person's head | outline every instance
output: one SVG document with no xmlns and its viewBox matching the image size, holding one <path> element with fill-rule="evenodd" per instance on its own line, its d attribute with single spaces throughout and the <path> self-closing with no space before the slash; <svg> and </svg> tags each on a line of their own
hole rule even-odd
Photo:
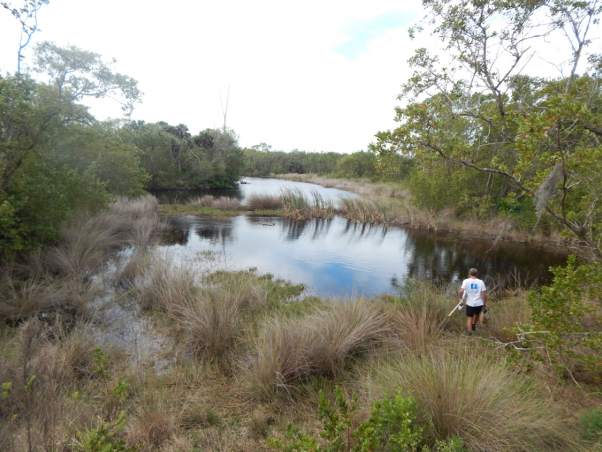
<svg viewBox="0 0 602 452">
<path fill-rule="evenodd" d="M 478 276 L 478 272 L 476 268 L 470 268 L 469 272 L 469 276 L 476 277 Z"/>
</svg>

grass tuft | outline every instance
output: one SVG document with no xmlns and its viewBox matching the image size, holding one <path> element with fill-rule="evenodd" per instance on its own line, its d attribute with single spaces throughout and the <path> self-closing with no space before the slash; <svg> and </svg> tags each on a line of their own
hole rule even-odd
<svg viewBox="0 0 602 452">
<path fill-rule="evenodd" d="M 543 395 L 523 377 L 509 370 L 504 362 L 493 358 L 482 346 L 459 342 L 447 348 L 432 349 L 426 353 L 416 355 L 411 353 L 380 362 L 364 372 L 365 389 L 375 398 L 385 392 L 394 393 L 399 388 L 409 391 L 418 400 L 422 416 L 421 425 L 433 440 L 442 440 L 455 436 L 461 437 L 468 450 L 485 450 L 493 452 L 539 450 L 573 450 L 571 434 L 565 423 L 554 414 L 555 409 Z"/>
<path fill-rule="evenodd" d="M 266 194 L 250 194 L 245 200 L 245 204 L 248 209 L 253 211 L 258 210 L 278 209 L 282 207 L 282 201 L 280 197 L 272 195 Z"/>
</svg>

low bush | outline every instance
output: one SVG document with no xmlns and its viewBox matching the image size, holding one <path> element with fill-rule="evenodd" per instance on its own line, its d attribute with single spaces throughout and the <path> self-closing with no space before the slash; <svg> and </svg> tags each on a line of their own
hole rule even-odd
<svg viewBox="0 0 602 452">
<path fill-rule="evenodd" d="M 335 387 L 336 405 L 328 400 L 321 390 L 319 394 L 318 419 L 322 422 L 322 430 L 318 438 L 300 433 L 300 429 L 289 423 L 284 438 L 269 438 L 268 443 L 272 448 L 288 452 L 303 451 L 321 451 L 360 452 L 382 450 L 416 452 L 426 452 L 430 450 L 442 452 L 465 452 L 461 439 L 454 437 L 446 441 L 438 441 L 433 448 L 429 448 L 423 438 L 423 428 L 415 423 L 418 413 L 416 401 L 413 397 L 403 394 L 401 390 L 397 391 L 395 397 L 385 393 L 382 399 L 373 403 L 370 417 L 359 425 L 355 424 L 354 419 L 359 406 L 356 394 L 348 401 L 340 387 Z"/>
</svg>

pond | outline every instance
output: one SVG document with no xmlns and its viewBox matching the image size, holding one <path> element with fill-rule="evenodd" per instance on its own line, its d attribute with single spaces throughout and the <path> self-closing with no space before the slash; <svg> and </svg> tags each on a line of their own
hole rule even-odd
<svg viewBox="0 0 602 452">
<path fill-rule="evenodd" d="M 183 204 L 187 203 L 190 199 L 207 194 L 210 194 L 217 197 L 227 196 L 236 198 L 242 201 L 249 195 L 254 193 L 257 194 L 280 195 L 282 189 L 298 189 L 307 195 L 311 195 L 312 190 L 316 191 L 323 197 L 328 197 L 336 201 L 341 197 L 353 198 L 359 196 L 354 193 L 333 188 L 326 188 L 318 185 L 299 182 L 276 179 L 249 177 L 245 177 L 237 188 L 233 189 L 204 189 L 182 190 L 178 189 L 170 190 L 149 190 L 149 192 L 158 198 L 161 203 L 178 203 Z"/>
<path fill-rule="evenodd" d="M 162 247 L 181 259 L 194 260 L 199 252 L 213 252 L 222 255 L 230 268 L 242 269 L 255 267 L 262 273 L 267 272 L 296 283 L 303 283 L 315 293 L 328 296 L 356 293 L 368 295 L 398 291 L 410 277 L 426 278 L 435 282 L 462 280 L 470 267 L 476 267 L 487 284 L 510 284 L 518 282 L 529 285 L 543 284 L 550 281 L 549 266 L 562 265 L 566 260 L 565 254 L 545 252 L 524 245 L 502 244 L 494 246 L 491 242 L 459 241 L 451 237 L 419 230 L 355 223 L 340 217 L 299 221 L 276 217 L 255 217 L 241 216 L 223 219 L 185 216 L 169 218 L 172 228 L 170 236 Z M 276 195 L 285 181 L 263 180 L 258 185 L 246 184 L 239 189 L 243 197 L 254 191 L 265 193 L 273 189 Z M 341 191 L 319 187 L 326 193 L 337 197 Z M 318 189 L 316 185 L 297 183 L 305 186 L 304 190 Z"/>
</svg>

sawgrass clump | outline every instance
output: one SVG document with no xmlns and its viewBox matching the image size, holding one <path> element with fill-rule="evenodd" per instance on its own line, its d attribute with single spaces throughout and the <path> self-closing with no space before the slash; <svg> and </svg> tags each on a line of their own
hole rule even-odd
<svg viewBox="0 0 602 452">
<path fill-rule="evenodd" d="M 427 353 L 398 355 L 376 363 L 363 372 L 364 379 L 362 385 L 374 398 L 386 392 L 392 393 L 401 387 L 419 400 L 420 424 L 433 441 L 458 436 L 469 450 L 506 451 L 559 450 L 573 450 L 576 445 L 573 439 L 574 435 L 559 416 L 555 415 L 557 409 L 543 392 L 523 376 L 511 371 L 503 359 L 496 359 L 477 343 L 460 341 L 447 347 L 431 348 Z"/>
<path fill-rule="evenodd" d="M 270 397 L 278 393 L 291 393 L 298 386 L 314 376 L 327 376 L 332 377 L 341 374 L 351 362 L 370 352 L 377 350 L 387 343 L 392 335 L 392 328 L 386 314 L 380 305 L 371 301 L 362 299 L 345 302 L 329 302 L 320 307 L 313 313 L 299 317 L 278 316 L 267 319 L 259 333 L 255 347 L 255 361 L 251 367 L 250 376 L 254 384 L 256 393 L 262 397 Z"/>
</svg>

